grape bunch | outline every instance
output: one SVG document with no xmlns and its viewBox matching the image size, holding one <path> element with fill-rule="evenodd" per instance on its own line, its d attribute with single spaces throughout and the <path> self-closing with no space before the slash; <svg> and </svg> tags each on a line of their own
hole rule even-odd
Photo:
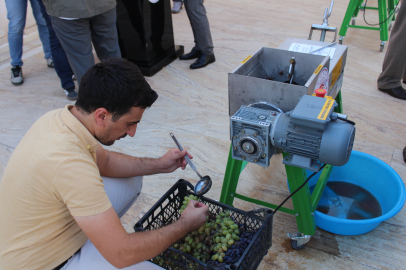
<svg viewBox="0 0 406 270">
<path fill-rule="evenodd" d="M 197 259 L 209 265 L 215 265 L 221 268 L 222 265 L 236 263 L 240 258 L 252 239 L 257 230 L 247 231 L 243 224 L 237 224 L 230 215 L 230 211 L 223 211 L 216 215 L 210 214 L 207 218 L 205 224 L 198 229 L 190 233 L 173 245 L 173 247 L 191 255 Z M 180 211 L 182 212 L 187 206 L 190 200 L 198 200 L 197 196 L 191 195 L 184 199 L 183 204 Z"/>
</svg>

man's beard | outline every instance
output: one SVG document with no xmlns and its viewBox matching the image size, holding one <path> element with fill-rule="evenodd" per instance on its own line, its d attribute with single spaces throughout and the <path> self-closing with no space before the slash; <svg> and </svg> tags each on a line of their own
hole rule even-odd
<svg viewBox="0 0 406 270">
<path fill-rule="evenodd" d="M 114 144 L 116 140 L 123 138 L 127 136 L 127 134 L 125 134 L 123 135 L 117 139 L 113 140 L 110 140 L 106 139 L 110 136 L 103 136 L 103 135 L 99 137 L 95 136 L 94 137 L 102 144 L 106 146 L 110 146 Z M 106 134 L 109 135 L 109 133 Z"/>
<path fill-rule="evenodd" d="M 115 140 L 113 140 L 107 141 L 102 138 L 103 137 L 99 138 L 96 136 L 94 136 L 101 144 L 106 146 L 110 146 L 114 144 Z"/>
</svg>

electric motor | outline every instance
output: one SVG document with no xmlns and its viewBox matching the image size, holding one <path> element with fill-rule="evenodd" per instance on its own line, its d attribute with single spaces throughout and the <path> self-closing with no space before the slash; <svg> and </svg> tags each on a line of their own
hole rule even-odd
<svg viewBox="0 0 406 270">
<path fill-rule="evenodd" d="M 283 164 L 300 167 L 314 171 L 318 171 L 323 163 L 339 166 L 346 164 L 350 156 L 355 136 L 355 125 L 349 121 L 345 115 L 339 114 L 333 112 L 336 102 L 330 97 L 323 98 L 305 95 L 300 100 L 293 111 L 285 113 L 276 110 L 259 108 L 247 106 L 242 106 L 231 119 L 232 158 L 255 163 L 267 167 L 271 157 L 279 149 L 289 154 L 284 159 Z"/>
</svg>

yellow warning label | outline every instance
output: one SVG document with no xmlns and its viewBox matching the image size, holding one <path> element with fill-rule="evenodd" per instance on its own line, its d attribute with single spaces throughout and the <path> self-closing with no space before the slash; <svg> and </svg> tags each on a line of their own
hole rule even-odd
<svg viewBox="0 0 406 270">
<path fill-rule="evenodd" d="M 318 74 L 323 67 L 323 65 L 319 65 L 315 71 L 314 70 L 314 74 Z"/>
<path fill-rule="evenodd" d="M 249 55 L 248 57 L 244 59 L 241 63 L 243 64 L 249 60 L 252 56 L 253 55 Z"/>
<path fill-rule="evenodd" d="M 335 101 L 333 99 L 327 98 L 325 104 L 324 104 L 322 109 L 320 113 L 317 118 L 318 119 L 322 120 L 326 120 L 327 117 Z"/>
<path fill-rule="evenodd" d="M 341 57 L 334 68 L 332 74 L 332 79 L 330 89 L 333 87 L 341 73 L 342 61 L 342 57 Z"/>
</svg>

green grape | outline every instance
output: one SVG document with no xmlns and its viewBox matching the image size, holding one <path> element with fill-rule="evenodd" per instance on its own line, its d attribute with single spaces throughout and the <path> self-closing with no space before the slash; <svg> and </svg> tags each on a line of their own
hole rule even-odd
<svg viewBox="0 0 406 270">
<path fill-rule="evenodd" d="M 219 256 L 218 259 L 219 262 L 223 262 L 223 257 L 221 256 Z"/>
<path fill-rule="evenodd" d="M 192 248 L 196 248 L 197 244 L 194 242 L 191 244 Z"/>
<path fill-rule="evenodd" d="M 228 242 L 229 245 L 231 246 L 234 242 L 233 238 L 232 240 L 231 238 Z"/>
<path fill-rule="evenodd" d="M 188 253 L 189 252 L 191 251 L 191 246 L 190 245 L 186 245 L 186 249 Z"/>
<path fill-rule="evenodd" d="M 220 254 L 216 254 L 212 256 L 212 260 L 215 261 L 218 259 L 219 255 Z"/>
<path fill-rule="evenodd" d="M 228 251 L 226 250 L 228 249 L 226 244 L 223 244 L 222 246 L 222 250 L 224 251 Z"/>
<path fill-rule="evenodd" d="M 228 240 L 232 239 L 231 238 L 231 235 L 232 234 L 228 233 L 225 238 Z"/>
<path fill-rule="evenodd" d="M 234 232 L 234 233 L 238 235 L 240 233 L 239 229 L 235 229 Z"/>
</svg>

